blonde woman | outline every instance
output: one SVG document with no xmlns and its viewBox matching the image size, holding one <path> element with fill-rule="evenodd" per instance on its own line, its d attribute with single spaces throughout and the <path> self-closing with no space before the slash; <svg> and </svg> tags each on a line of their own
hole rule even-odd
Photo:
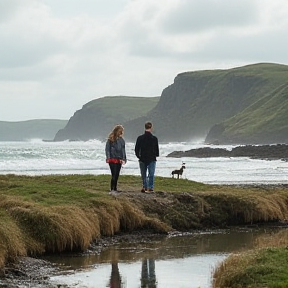
<svg viewBox="0 0 288 288">
<path fill-rule="evenodd" d="M 116 125 L 110 133 L 107 140 L 105 149 L 106 157 L 106 163 L 108 163 L 111 171 L 110 193 L 113 194 L 118 193 L 117 186 L 118 180 L 120 173 L 121 167 L 126 163 L 127 159 L 126 160 L 125 140 L 123 139 L 124 129 L 122 125 Z"/>
</svg>

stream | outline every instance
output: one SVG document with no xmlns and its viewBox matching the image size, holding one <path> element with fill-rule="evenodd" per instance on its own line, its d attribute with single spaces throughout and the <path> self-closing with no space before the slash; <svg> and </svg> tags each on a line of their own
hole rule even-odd
<svg viewBox="0 0 288 288">
<path fill-rule="evenodd" d="M 219 230 L 210 232 L 186 233 L 179 235 L 157 238 L 152 241 L 140 241 L 137 243 L 131 243 L 123 242 L 107 247 L 98 253 L 92 253 L 75 257 L 67 255 L 50 256 L 44 259 L 61 266 L 61 274 L 51 277 L 51 282 L 78 288 L 98 288 L 109 287 L 118 288 L 122 287 L 129 288 L 176 288 L 212 288 L 212 283 L 213 271 L 230 253 L 253 248 L 258 237 L 267 233 L 276 232 L 275 229 L 271 232 L 271 228 L 238 228 L 240 229 Z"/>
</svg>

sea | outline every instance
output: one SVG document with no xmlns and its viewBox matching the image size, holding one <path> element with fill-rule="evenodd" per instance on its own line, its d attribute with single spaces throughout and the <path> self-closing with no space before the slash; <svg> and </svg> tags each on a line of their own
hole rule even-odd
<svg viewBox="0 0 288 288">
<path fill-rule="evenodd" d="M 110 174 L 109 167 L 105 160 L 105 142 L 97 140 L 83 141 L 77 141 L 49 142 L 38 139 L 30 139 L 30 140 L 18 142 L 0 142 L 0 174 L 32 175 L 40 175 L 57 174 L 61 175 L 74 174 L 89 174 L 93 175 Z M 156 176 L 167 177 L 172 177 L 171 172 L 176 169 L 180 169 L 184 162 L 186 167 L 181 178 L 209 184 L 288 184 L 288 179 L 287 175 L 288 169 L 288 162 L 280 160 L 271 160 L 251 159 L 247 157 L 227 157 L 197 158 L 191 157 L 175 158 L 167 157 L 168 154 L 174 151 L 185 151 L 202 147 L 219 148 L 223 148 L 230 150 L 236 146 L 230 145 L 210 145 L 204 144 L 204 141 L 199 140 L 198 142 L 160 143 L 160 155 L 157 160 L 156 169 Z M 126 142 L 127 163 L 121 168 L 121 175 L 140 175 L 138 160 L 134 153 L 134 147 L 135 143 Z M 154 188 L 157 190 L 157 181 Z"/>
</svg>

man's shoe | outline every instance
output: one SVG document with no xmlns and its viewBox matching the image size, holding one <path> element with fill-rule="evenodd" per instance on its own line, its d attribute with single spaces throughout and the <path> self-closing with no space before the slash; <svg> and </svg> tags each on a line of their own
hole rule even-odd
<svg viewBox="0 0 288 288">
<path fill-rule="evenodd" d="M 145 193 L 147 190 L 148 189 L 143 187 L 141 190 L 142 193 Z"/>
<path fill-rule="evenodd" d="M 154 192 L 153 189 L 150 188 L 150 189 L 145 190 L 146 195 L 147 194 L 150 194 Z"/>
</svg>

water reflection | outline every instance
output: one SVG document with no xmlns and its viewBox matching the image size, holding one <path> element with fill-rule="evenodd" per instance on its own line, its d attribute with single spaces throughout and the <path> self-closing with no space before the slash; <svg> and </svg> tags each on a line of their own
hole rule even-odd
<svg viewBox="0 0 288 288">
<path fill-rule="evenodd" d="M 211 288 L 213 269 L 231 253 L 244 249 L 251 248 L 255 245 L 255 240 L 260 236 L 268 232 L 267 230 L 246 229 L 244 230 L 231 230 L 193 234 L 177 237 L 168 237 L 160 239 L 147 243 L 123 243 L 110 247 L 103 251 L 98 255 L 92 255 L 77 257 L 49 257 L 50 262 L 59 263 L 65 267 L 69 267 L 73 273 L 66 275 L 62 275 L 51 278 L 57 282 L 69 285 L 69 287 L 91 287 L 95 288 L 99 287 L 136 288 L 170 288 L 174 287 L 191 288 Z"/>
<path fill-rule="evenodd" d="M 144 258 L 142 261 L 141 281 L 141 288 L 155 288 L 157 287 L 156 283 L 155 265 L 155 261 L 154 259 L 150 259 Z"/>
<path fill-rule="evenodd" d="M 111 265 L 112 266 L 110 280 L 110 288 L 119 288 L 124 287 L 121 284 L 121 278 L 118 265 L 118 262 L 112 262 Z"/>
<path fill-rule="evenodd" d="M 141 273 L 141 279 L 140 277 L 141 288 L 157 288 L 156 274 L 155 271 L 155 259 L 149 258 L 145 258 L 142 260 Z M 122 280 L 119 267 L 118 262 L 114 261 L 111 264 L 111 272 L 109 284 L 110 285 L 106 287 L 115 288 L 123 288 L 127 287 L 125 282 L 122 282 Z"/>
</svg>

